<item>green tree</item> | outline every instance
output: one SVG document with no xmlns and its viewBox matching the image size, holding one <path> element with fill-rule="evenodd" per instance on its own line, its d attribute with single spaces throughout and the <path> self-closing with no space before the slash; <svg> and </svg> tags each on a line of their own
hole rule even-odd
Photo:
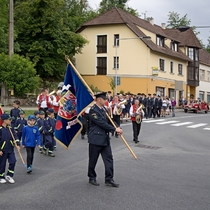
<svg viewBox="0 0 210 210">
<path fill-rule="evenodd" d="M 8 17 L 9 19 L 8 12 L 8 1 L 6 0 L 1 0 L 0 3 L 0 54 L 1 52 L 8 53 Z"/>
<path fill-rule="evenodd" d="M 7 89 L 13 89 L 15 93 L 16 96 L 22 96 L 27 93 L 32 92 L 38 88 L 39 84 L 39 76 L 36 75 L 36 70 L 34 69 L 34 65 L 27 59 L 23 57 L 16 54 L 14 54 L 10 59 L 8 54 L 7 56 L 5 53 L 1 53 L 0 56 L 0 61 L 1 59 L 0 66 L 0 82 L 4 82 L 6 86 Z"/>
<path fill-rule="evenodd" d="M 139 16 L 138 12 L 136 12 L 138 11 L 132 8 L 127 6 L 127 4 L 129 0 L 102 0 L 99 5 L 99 9 L 98 10 L 100 14 L 101 14 L 115 7 L 117 7 L 123 9 L 123 10 L 128 12 L 132 14 L 132 15 Z"/>
<path fill-rule="evenodd" d="M 189 20 L 186 13 L 183 17 L 181 17 L 179 16 L 181 15 L 176 12 L 169 12 L 168 17 L 168 22 L 167 20 L 168 25 L 165 27 L 170 28 L 178 28 L 180 26 L 190 26 L 191 22 L 190 18 Z"/>
<path fill-rule="evenodd" d="M 71 57 L 77 53 L 79 53 L 81 49 L 87 42 L 80 34 L 76 34 L 69 29 L 69 20 L 68 11 L 64 0 L 31 0 L 29 1 L 17 1 L 15 8 L 15 22 L 18 29 L 18 35 L 16 39 L 20 47 L 20 51 L 19 54 L 29 58 L 35 65 L 35 68 L 42 79 L 48 79 L 55 78 L 59 79 L 64 77 L 66 63 L 64 59 L 65 54 Z"/>
<path fill-rule="evenodd" d="M 90 8 L 90 7 L 87 0 L 65 0 L 66 4 L 66 6 L 68 13 L 68 18 L 69 16 L 68 22 L 69 26 L 72 31 L 76 31 L 83 23 L 98 16 L 98 13 Z"/>
</svg>

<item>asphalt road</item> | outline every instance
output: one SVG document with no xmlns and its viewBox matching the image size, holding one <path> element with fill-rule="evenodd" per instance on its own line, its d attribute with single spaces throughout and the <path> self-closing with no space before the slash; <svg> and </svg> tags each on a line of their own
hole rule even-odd
<svg viewBox="0 0 210 210">
<path fill-rule="evenodd" d="M 115 181 L 120 184 L 119 188 L 108 187 L 104 185 L 104 168 L 103 163 L 100 158 L 96 169 L 100 186 L 96 187 L 89 184 L 87 175 L 88 151 L 88 147 L 87 140 L 81 140 L 79 136 L 72 144 L 68 151 L 58 145 L 55 158 L 39 154 L 37 149 L 34 164 L 34 169 L 31 175 L 28 175 L 17 154 L 18 160 L 15 173 L 15 184 L 0 184 L 0 210 L 37 210 L 41 209 L 62 210 L 150 210 L 210 210 L 210 142 L 209 138 L 210 126 L 210 114 L 199 113 L 199 114 L 184 113 L 178 112 L 174 118 L 168 116 L 165 118 L 147 120 L 143 122 L 140 137 L 140 144 L 133 143 L 131 126 L 130 122 L 122 124 L 125 138 L 139 159 L 135 160 L 119 137 L 118 139 L 112 137 L 112 148 L 114 157 L 115 169 Z M 25 151 L 22 150 L 23 156 L 26 156 Z"/>
</svg>

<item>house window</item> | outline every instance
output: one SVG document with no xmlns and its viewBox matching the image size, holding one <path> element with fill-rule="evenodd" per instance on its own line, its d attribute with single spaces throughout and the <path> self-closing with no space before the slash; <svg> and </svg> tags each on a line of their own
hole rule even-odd
<svg viewBox="0 0 210 210">
<path fill-rule="evenodd" d="M 97 57 L 97 75 L 106 75 L 107 73 L 107 57 Z"/>
<path fill-rule="evenodd" d="M 207 92 L 207 103 L 209 103 L 210 101 L 210 92 Z"/>
<path fill-rule="evenodd" d="M 166 70 L 165 69 L 165 60 L 161 59 L 159 59 L 159 69 L 162 71 Z"/>
<path fill-rule="evenodd" d="M 119 45 L 119 34 L 115 34 L 114 37 L 114 46 L 116 46 L 116 43 L 118 47 Z"/>
<path fill-rule="evenodd" d="M 200 70 L 200 81 L 205 81 L 205 70 Z"/>
<path fill-rule="evenodd" d="M 164 47 L 164 37 L 158 36 L 156 38 L 156 44 L 159 46 Z"/>
<path fill-rule="evenodd" d="M 204 100 L 204 91 L 199 91 L 199 96 L 200 100 Z"/>
<path fill-rule="evenodd" d="M 174 73 L 173 70 L 174 66 L 173 68 L 174 65 L 172 61 L 170 63 L 170 73 Z"/>
<path fill-rule="evenodd" d="M 156 94 L 162 96 L 166 95 L 164 94 L 165 92 L 165 88 L 161 87 L 158 87 L 157 85 L 156 90 Z"/>
<path fill-rule="evenodd" d="M 176 42 L 171 42 L 171 50 L 179 52 L 178 51 L 178 43 Z"/>
<path fill-rule="evenodd" d="M 170 98 L 175 97 L 175 90 L 170 88 L 168 90 L 168 97 Z"/>
<path fill-rule="evenodd" d="M 97 36 L 97 53 L 107 53 L 107 35 L 99 35 L 101 36 Z"/>
<path fill-rule="evenodd" d="M 188 55 L 191 60 L 194 60 L 194 48 L 188 48 Z"/>
<path fill-rule="evenodd" d="M 207 79 L 209 83 L 210 81 L 210 71 L 208 71 L 207 74 Z"/>
<path fill-rule="evenodd" d="M 182 64 L 178 64 L 178 75 L 183 75 L 183 65 Z"/>
<path fill-rule="evenodd" d="M 114 64 L 113 62 L 114 66 L 113 68 L 115 69 L 119 69 L 119 58 L 118 56 L 116 60 L 116 55 L 114 58 Z"/>
</svg>

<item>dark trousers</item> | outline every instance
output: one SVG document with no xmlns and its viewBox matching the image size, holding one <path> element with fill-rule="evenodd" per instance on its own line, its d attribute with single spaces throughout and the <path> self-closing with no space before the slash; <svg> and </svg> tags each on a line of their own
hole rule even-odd
<svg viewBox="0 0 210 210">
<path fill-rule="evenodd" d="M 81 134 L 84 136 L 86 133 L 88 136 L 89 126 L 89 114 L 85 113 L 82 117 L 83 130 L 82 128 Z"/>
<path fill-rule="evenodd" d="M 21 141 L 22 136 L 22 132 L 18 132 L 17 135 L 18 135 L 18 139 Z"/>
<path fill-rule="evenodd" d="M 101 154 L 104 163 L 105 169 L 105 181 L 109 181 L 113 180 L 114 171 L 113 168 L 113 158 L 112 154 L 111 147 L 110 145 L 106 146 L 101 146 L 90 144 L 89 145 L 89 160 L 88 171 L 88 175 L 89 179 L 95 180 L 97 176 L 95 169 L 98 159 L 99 155 Z"/>
<path fill-rule="evenodd" d="M 147 109 L 145 108 L 143 109 L 144 113 L 144 117 L 147 119 L 148 118 Z"/>
<path fill-rule="evenodd" d="M 43 149 L 49 149 L 49 153 L 50 151 L 52 153 L 54 149 L 55 143 L 54 144 L 55 139 L 54 141 L 54 136 L 49 134 L 50 135 L 45 135 L 44 139 L 45 143 L 44 146 L 45 148 Z"/>
<path fill-rule="evenodd" d="M 152 113 L 151 110 L 152 112 L 151 107 L 147 107 L 148 118 L 151 118 Z"/>
<path fill-rule="evenodd" d="M 152 110 L 152 114 L 155 119 L 157 111 L 157 110 L 156 106 L 153 106 Z"/>
<path fill-rule="evenodd" d="M 15 154 L 13 150 L 12 152 L 8 153 L 3 153 L 2 157 L 1 155 L 0 158 L 0 178 L 4 178 L 5 176 L 6 161 L 8 160 L 9 164 L 8 171 L 7 170 L 7 175 L 13 177 L 14 173 L 15 166 L 16 162 Z"/>
<path fill-rule="evenodd" d="M 114 121 L 118 126 L 119 128 L 120 126 L 120 115 L 113 115 L 113 119 Z M 116 132 L 115 135 L 116 136 L 118 136 Z"/>
<path fill-rule="evenodd" d="M 137 121 L 132 121 L 133 133 L 133 141 L 137 142 L 138 141 L 138 137 L 140 132 L 141 127 L 141 123 L 139 124 L 135 122 Z"/>
<path fill-rule="evenodd" d="M 157 110 L 157 116 L 160 117 L 161 113 L 161 107 L 158 107 Z"/>
<path fill-rule="evenodd" d="M 32 166 L 33 161 L 34 157 L 34 155 L 35 147 L 26 147 L 27 157 L 27 167 Z"/>
</svg>

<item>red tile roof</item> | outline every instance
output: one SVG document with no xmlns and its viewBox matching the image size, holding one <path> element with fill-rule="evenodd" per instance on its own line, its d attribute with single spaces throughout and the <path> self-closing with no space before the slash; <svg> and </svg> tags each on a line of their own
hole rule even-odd
<svg viewBox="0 0 210 210">
<path fill-rule="evenodd" d="M 203 49 L 200 49 L 199 52 L 199 59 L 200 63 L 206 65 L 210 66 L 210 53 Z"/>
<path fill-rule="evenodd" d="M 124 24 L 129 28 L 135 33 L 137 37 L 142 37 L 147 36 L 136 26 L 138 26 L 145 29 L 158 35 L 169 39 L 174 40 L 179 42 L 178 38 L 170 36 L 167 31 L 167 33 L 165 33 L 166 30 L 161 28 L 161 27 L 154 24 L 154 25 L 147 21 L 139 18 L 128 13 L 118 8 L 114 8 L 85 23 L 76 31 L 78 33 L 84 30 L 87 26 L 107 25 L 120 24 Z M 191 61 L 189 57 L 179 50 L 178 52 L 172 50 L 166 46 L 164 47 L 157 46 L 155 43 L 150 40 L 146 39 L 142 39 L 143 42 L 152 50 L 156 52 L 164 54 L 184 60 L 189 61 Z"/>
</svg>

